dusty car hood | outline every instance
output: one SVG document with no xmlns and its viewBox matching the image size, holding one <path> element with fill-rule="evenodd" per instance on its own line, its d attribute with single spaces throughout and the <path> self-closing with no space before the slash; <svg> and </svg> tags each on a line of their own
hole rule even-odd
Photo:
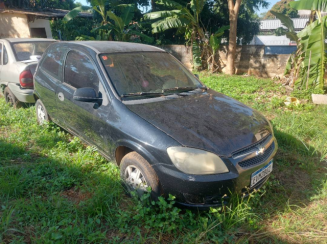
<svg viewBox="0 0 327 244">
<path fill-rule="evenodd" d="M 180 143 L 185 146 L 202 149 L 216 153 L 222 156 L 230 156 L 232 152 L 247 146 L 261 139 L 271 132 L 269 124 L 261 114 L 254 110 L 235 100 L 224 95 L 211 90 L 206 92 L 164 101 L 140 104 L 126 105 L 129 109 L 150 123 L 166 133 Z"/>
</svg>

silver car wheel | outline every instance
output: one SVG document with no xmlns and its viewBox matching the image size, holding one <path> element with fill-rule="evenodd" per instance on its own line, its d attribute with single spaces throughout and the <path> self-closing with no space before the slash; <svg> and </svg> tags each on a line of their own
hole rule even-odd
<svg viewBox="0 0 327 244">
<path fill-rule="evenodd" d="M 41 125 L 44 124 L 44 123 L 46 119 L 46 114 L 42 105 L 38 105 L 37 112 L 38 117 L 39 121 L 39 122 Z"/>
<path fill-rule="evenodd" d="M 137 190 L 147 191 L 148 185 L 148 184 L 140 169 L 133 165 L 130 165 L 125 169 L 124 176 L 125 181 L 130 188 Z"/>
</svg>

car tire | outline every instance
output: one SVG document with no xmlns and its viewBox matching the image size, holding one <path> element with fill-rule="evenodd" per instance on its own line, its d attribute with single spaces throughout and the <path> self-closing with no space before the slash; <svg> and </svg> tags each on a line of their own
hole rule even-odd
<svg viewBox="0 0 327 244">
<path fill-rule="evenodd" d="M 18 100 L 9 88 L 10 87 L 6 87 L 4 90 L 4 94 L 5 100 L 10 106 L 14 108 L 18 108 L 22 107 L 22 103 Z"/>
<path fill-rule="evenodd" d="M 150 164 L 141 155 L 136 152 L 130 152 L 124 156 L 121 162 L 120 167 L 120 173 L 123 184 L 129 193 L 132 191 L 136 191 L 137 195 L 140 197 L 146 192 L 148 187 L 151 187 L 151 198 L 156 201 L 160 194 L 160 186 L 158 177 L 156 173 Z"/>
<path fill-rule="evenodd" d="M 40 125 L 42 125 L 47 122 L 50 122 L 50 118 L 44 105 L 40 99 L 38 99 L 35 104 L 36 111 L 37 123 Z"/>
</svg>

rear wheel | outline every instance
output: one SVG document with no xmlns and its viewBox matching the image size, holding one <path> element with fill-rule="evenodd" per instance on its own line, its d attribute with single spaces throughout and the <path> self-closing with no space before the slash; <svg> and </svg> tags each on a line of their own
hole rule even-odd
<svg viewBox="0 0 327 244">
<path fill-rule="evenodd" d="M 44 105 L 40 99 L 38 99 L 35 104 L 36 111 L 37 121 L 39 125 L 43 125 L 45 123 L 50 121 L 49 116 L 46 109 Z"/>
<path fill-rule="evenodd" d="M 22 107 L 22 103 L 18 100 L 8 87 L 7 86 L 4 90 L 4 94 L 5 100 L 10 106 L 14 108 L 18 108 Z"/>
<path fill-rule="evenodd" d="M 129 192 L 136 191 L 139 197 L 143 195 L 147 191 L 148 187 L 151 187 L 151 195 L 153 199 L 159 198 L 160 194 L 159 180 L 157 175 L 150 164 L 139 154 L 136 152 L 131 152 L 124 156 L 121 162 L 120 167 L 121 173 L 121 178 L 123 181 L 125 186 Z"/>
</svg>

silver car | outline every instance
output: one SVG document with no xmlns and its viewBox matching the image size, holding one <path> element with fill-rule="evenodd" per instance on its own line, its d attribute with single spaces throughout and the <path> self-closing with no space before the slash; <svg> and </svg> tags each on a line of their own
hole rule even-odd
<svg viewBox="0 0 327 244">
<path fill-rule="evenodd" d="M 0 39 L 0 90 L 3 94 L 7 103 L 16 108 L 20 107 L 24 103 L 34 103 L 35 101 L 33 93 L 33 77 L 38 61 L 48 46 L 56 40 L 51 39 L 31 38 L 7 38 L 5 39 Z"/>
</svg>

